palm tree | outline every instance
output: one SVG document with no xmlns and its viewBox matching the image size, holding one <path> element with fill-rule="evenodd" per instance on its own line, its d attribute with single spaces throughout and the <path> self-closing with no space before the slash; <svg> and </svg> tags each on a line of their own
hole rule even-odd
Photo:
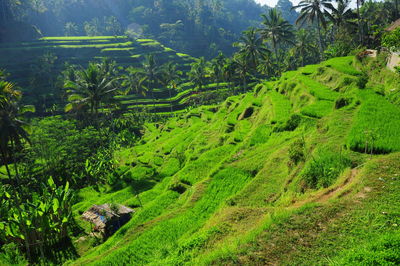
<svg viewBox="0 0 400 266">
<path fill-rule="evenodd" d="M 171 115 L 173 112 L 173 106 L 171 98 L 172 98 L 172 90 L 176 90 L 177 86 L 182 74 L 182 71 L 177 70 L 177 64 L 176 64 L 171 61 L 169 61 L 169 62 L 163 65 L 162 68 L 162 77 L 161 79 L 163 84 L 168 87 L 170 101 L 170 105 Z"/>
<path fill-rule="evenodd" d="M 256 69 L 257 65 L 258 65 L 259 61 L 267 57 L 270 53 L 269 49 L 263 45 L 263 40 L 258 34 L 256 28 L 251 28 L 248 30 L 243 32 L 238 43 L 234 43 L 234 46 L 239 48 L 238 53 L 242 55 L 249 60 L 249 65 L 252 69 Z"/>
<path fill-rule="evenodd" d="M 155 103 L 156 105 L 154 94 L 154 87 L 158 82 L 160 77 L 161 71 L 160 67 L 159 67 L 153 54 L 148 54 L 150 55 L 146 55 L 145 60 L 142 65 L 143 69 L 143 73 L 146 75 L 147 79 L 147 86 L 148 90 L 150 90 L 153 101 L 154 107 L 155 109 Z"/>
<path fill-rule="evenodd" d="M 298 5 L 293 7 L 294 10 L 300 8 L 300 15 L 296 21 L 296 24 L 300 24 L 302 26 L 307 20 L 311 24 L 316 23 L 318 32 L 319 40 L 320 54 L 323 55 L 323 45 L 321 31 L 321 26 L 326 29 L 327 22 L 325 18 L 326 14 L 330 14 L 328 11 L 333 9 L 333 7 L 330 0 L 302 0 Z"/>
<path fill-rule="evenodd" d="M 360 5 L 361 7 L 364 3 L 364 0 L 356 0 L 357 8 L 358 25 L 359 31 L 359 38 L 360 44 L 363 44 L 364 40 L 364 35 L 363 30 L 362 19 L 360 11 Z"/>
<path fill-rule="evenodd" d="M 233 60 L 229 58 L 230 59 L 227 59 L 223 67 L 222 72 L 224 73 L 222 73 L 224 81 L 231 84 L 236 85 L 234 84 L 233 84 L 235 79 L 236 66 Z"/>
<path fill-rule="evenodd" d="M 271 56 L 267 57 L 262 60 L 260 60 L 259 64 L 257 67 L 257 71 L 262 74 L 267 76 L 268 77 L 273 77 L 279 74 L 279 71 L 276 71 L 280 68 L 279 67 L 275 62 Z"/>
<path fill-rule="evenodd" d="M 243 91 L 244 93 L 247 89 L 247 77 L 249 73 L 249 65 L 247 60 L 243 55 L 237 54 L 234 57 L 234 61 L 237 75 L 239 76 L 242 81 Z"/>
<path fill-rule="evenodd" d="M 196 62 L 192 63 L 190 73 L 189 71 L 189 75 L 190 81 L 194 83 L 198 91 L 201 91 L 205 83 L 206 79 L 206 63 L 204 57 L 202 57 Z"/>
<path fill-rule="evenodd" d="M 146 95 L 147 88 L 145 85 L 147 82 L 147 76 L 142 72 L 132 67 L 128 67 L 127 70 L 128 74 L 124 76 L 124 80 L 122 85 L 127 87 L 127 89 L 126 93 L 133 91 L 137 94 L 140 94 L 144 96 Z"/>
<path fill-rule="evenodd" d="M 226 57 L 224 56 L 222 52 L 219 52 L 218 56 L 211 60 L 211 64 L 210 66 L 211 70 L 210 73 L 212 78 L 217 84 L 218 87 L 221 80 L 223 80 L 223 69 L 226 61 Z"/>
<path fill-rule="evenodd" d="M 298 55 L 300 56 L 301 66 L 305 66 L 305 59 L 306 59 L 308 55 L 312 54 L 315 50 L 316 48 L 313 42 L 311 41 L 312 37 L 310 32 L 304 29 L 300 29 L 297 33 L 296 43 L 293 49 L 294 49 L 294 54 Z"/>
<path fill-rule="evenodd" d="M 22 140 L 29 141 L 27 130 L 26 132 L 27 124 L 18 118 L 28 111 L 34 112 L 34 106 L 27 106 L 21 107 L 19 104 L 22 94 L 18 91 L 14 90 L 14 84 L 4 81 L 0 81 L 0 150 L 2 161 L 5 166 L 10 182 L 12 182 L 12 176 L 8 165 L 10 161 L 14 162 L 15 173 L 17 184 L 19 184 L 19 177 L 18 168 L 13 154 L 17 147 L 21 145 Z"/>
<path fill-rule="evenodd" d="M 272 9 L 268 11 L 268 16 L 264 14 L 262 15 L 263 21 L 262 23 L 264 27 L 260 30 L 262 38 L 267 41 L 271 41 L 273 49 L 275 53 L 276 60 L 279 60 L 278 51 L 279 46 L 286 43 L 289 44 L 293 44 L 294 40 L 294 36 L 293 29 L 292 25 L 282 17 L 280 13 L 276 9 Z"/>
<path fill-rule="evenodd" d="M 115 78 L 111 76 L 112 71 L 109 67 L 109 65 L 93 63 L 89 63 L 88 69 L 82 69 L 75 74 L 74 80 L 67 80 L 64 87 L 68 89 L 70 94 L 68 98 L 69 102 L 65 109 L 68 112 L 74 109 L 80 109 L 88 106 L 90 113 L 97 118 L 98 114 L 99 108 L 103 103 L 110 102 L 119 89 L 115 86 L 115 82 L 120 78 Z"/>
<path fill-rule="evenodd" d="M 336 0 L 337 4 L 337 8 L 332 5 L 331 9 L 331 13 L 327 12 L 326 13 L 326 14 L 330 19 L 336 28 L 337 31 L 341 31 L 340 30 L 348 32 L 355 24 L 355 23 L 351 21 L 354 17 L 354 13 L 352 11 L 350 7 L 350 1 L 348 0 Z"/>
<path fill-rule="evenodd" d="M 9 166 L 9 161 L 13 162 L 17 187 L 16 185 L 17 190 L 21 190 L 20 181 L 18 168 L 14 153 L 17 147 L 21 145 L 23 140 L 29 142 L 29 136 L 27 130 L 27 124 L 18 118 L 26 112 L 34 112 L 34 106 L 27 106 L 21 107 L 19 104 L 22 94 L 18 91 L 14 89 L 14 85 L 1 79 L 0 84 L 0 153 L 3 165 L 4 164 L 11 184 L 13 183 L 12 176 Z M 27 237 L 24 239 L 28 260 L 30 260 L 30 248 Z M 22 212 L 18 194 L 16 194 L 15 197 L 17 202 L 16 207 L 20 217 Z M 21 228 L 26 236 L 27 234 L 25 223 Z"/>
</svg>

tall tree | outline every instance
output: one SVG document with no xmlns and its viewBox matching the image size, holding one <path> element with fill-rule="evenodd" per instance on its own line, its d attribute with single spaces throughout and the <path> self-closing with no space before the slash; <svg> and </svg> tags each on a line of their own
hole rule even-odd
<svg viewBox="0 0 400 266">
<path fill-rule="evenodd" d="M 234 43 L 234 46 L 239 48 L 238 54 L 240 54 L 249 61 L 249 65 L 252 69 L 256 69 L 259 61 L 269 56 L 270 52 L 268 48 L 263 44 L 263 38 L 258 35 L 256 28 L 251 28 L 248 30 L 243 32 L 238 43 Z M 275 41 L 278 41 L 278 38 L 275 38 Z"/>
<path fill-rule="evenodd" d="M 279 56 L 278 52 L 279 46 L 286 43 L 290 44 L 294 44 L 294 37 L 293 28 L 291 24 L 283 18 L 279 12 L 275 9 L 269 10 L 267 15 L 263 14 L 262 16 L 263 20 L 263 26 L 260 31 L 263 39 L 271 42 L 275 55 L 276 60 L 279 60 Z"/>
<path fill-rule="evenodd" d="M 113 97 L 119 90 L 116 84 L 117 79 L 110 74 L 114 72 L 112 65 L 106 61 L 102 63 L 89 63 L 88 69 L 82 69 L 75 74 L 74 80 L 67 80 L 64 87 L 68 89 L 69 96 L 68 99 L 70 103 L 66 106 L 65 110 L 68 112 L 74 109 L 77 110 L 87 107 L 89 108 L 91 114 L 97 119 L 100 106 L 104 103 L 108 103 L 113 100 Z"/>
<path fill-rule="evenodd" d="M 240 54 L 236 54 L 233 59 L 235 64 L 236 73 L 240 78 L 242 82 L 243 90 L 243 92 L 246 92 L 247 88 L 247 81 L 249 73 L 249 63 L 247 59 L 242 55 Z"/>
<path fill-rule="evenodd" d="M 337 31 L 343 31 L 350 32 L 351 28 L 355 25 L 352 21 L 355 17 L 351 9 L 350 4 L 350 0 L 336 0 L 336 7 L 332 5 L 330 12 L 331 13 L 327 12 L 326 14 L 330 19 L 336 28 Z"/>
<path fill-rule="evenodd" d="M 148 54 L 150 55 L 146 55 L 145 59 L 142 65 L 143 69 L 143 73 L 146 75 L 147 79 L 147 87 L 151 94 L 153 101 L 154 109 L 155 107 L 156 102 L 155 98 L 154 93 L 155 86 L 157 86 L 158 85 L 161 73 L 161 69 L 156 60 L 154 54 Z"/>
<path fill-rule="evenodd" d="M 19 103 L 22 95 L 19 91 L 15 90 L 13 84 L 6 81 L 0 81 L 0 149 L 2 161 L 5 167 L 11 183 L 13 182 L 11 172 L 8 165 L 12 161 L 14 165 L 17 184 L 19 184 L 19 175 L 16 160 L 13 155 L 17 148 L 22 143 L 22 139 L 29 142 L 28 132 L 26 130 L 27 124 L 20 119 L 20 116 L 29 111 L 33 112 L 34 110 L 33 106 L 26 106 L 22 107 Z"/>
<path fill-rule="evenodd" d="M 197 62 L 192 63 L 190 72 L 189 73 L 189 77 L 191 81 L 192 82 L 193 82 L 196 87 L 197 91 L 201 91 L 203 87 L 206 82 L 206 62 L 204 58 L 205 57 L 201 57 Z"/>
<path fill-rule="evenodd" d="M 296 43 L 293 49 L 294 49 L 294 54 L 298 57 L 300 58 L 301 66 L 304 66 L 306 61 L 313 53 L 317 47 L 316 46 L 312 40 L 312 37 L 310 32 L 304 29 L 300 29 L 297 33 Z"/>
<path fill-rule="evenodd" d="M 161 79 L 163 84 L 168 87 L 170 102 L 170 108 L 171 114 L 173 111 L 172 94 L 172 90 L 176 90 L 179 82 L 183 73 L 179 70 L 177 68 L 177 64 L 171 61 L 170 61 L 162 66 L 162 70 Z"/>
<path fill-rule="evenodd" d="M 127 67 L 127 73 L 124 77 L 123 86 L 127 87 L 127 89 L 126 93 L 133 91 L 137 94 L 141 94 L 141 95 L 145 96 L 148 89 L 147 88 L 145 84 L 147 83 L 147 76 L 142 72 L 133 67 L 129 67 L 128 69 Z"/>
<path fill-rule="evenodd" d="M 364 40 L 364 32 L 361 14 L 360 9 L 360 7 L 364 4 L 364 0 L 356 0 L 357 8 L 358 25 L 359 35 L 359 40 L 360 44 L 363 44 Z"/>
<path fill-rule="evenodd" d="M 330 0 L 302 0 L 299 5 L 292 7 L 295 9 L 300 9 L 300 15 L 296 21 L 296 24 L 300 24 L 302 26 L 307 20 L 311 25 L 316 23 L 318 32 L 320 53 L 321 57 L 323 56 L 323 51 L 324 47 L 322 39 L 321 26 L 325 29 L 327 25 L 326 14 L 329 14 L 329 11 L 333 9 L 333 7 Z"/>
<path fill-rule="evenodd" d="M 224 79 L 223 75 L 223 71 L 226 60 L 226 57 L 222 54 L 224 53 L 220 52 L 217 57 L 216 57 L 210 62 L 211 74 L 213 81 L 217 83 L 217 85 Z"/>
</svg>

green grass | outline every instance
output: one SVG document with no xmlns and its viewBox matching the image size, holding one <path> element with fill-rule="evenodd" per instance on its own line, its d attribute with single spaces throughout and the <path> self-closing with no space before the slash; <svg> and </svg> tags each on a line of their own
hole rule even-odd
<svg viewBox="0 0 400 266">
<path fill-rule="evenodd" d="M 296 78 L 303 84 L 310 93 L 312 95 L 318 99 L 321 100 L 328 100 L 332 101 L 336 99 L 338 95 L 338 93 L 334 91 L 320 83 L 314 80 L 307 76 L 300 76 Z"/>
<path fill-rule="evenodd" d="M 39 40 L 50 41 L 80 41 L 89 40 L 87 41 L 94 40 L 108 40 L 121 39 L 125 39 L 128 37 L 124 36 L 69 36 L 65 37 L 44 37 Z"/>
<path fill-rule="evenodd" d="M 328 60 L 323 63 L 323 65 L 331 67 L 339 72 L 354 76 L 358 76 L 361 75 L 361 72 L 355 68 L 353 64 L 354 58 L 353 56 L 349 56 L 347 57 L 343 57 L 333 58 Z"/>
<path fill-rule="evenodd" d="M 69 264 L 125 265 L 129 264 L 172 265 L 230 265 L 277 264 L 324 265 L 331 262 L 337 265 L 368 262 L 387 261 L 399 251 L 389 243 L 396 241 L 397 228 L 392 224 L 399 224 L 399 154 L 379 155 L 365 155 L 346 148 L 367 128 L 376 128 L 384 138 L 375 144 L 386 148 L 398 145 L 399 108 L 370 90 L 362 90 L 350 85 L 345 92 L 340 89 L 333 91 L 328 75 L 337 75 L 337 80 L 350 76 L 342 72 L 354 58 L 342 58 L 283 74 L 280 80 L 258 85 L 260 89 L 256 95 L 252 92 L 230 97 L 222 104 L 163 114 L 174 115 L 165 122 L 147 123 L 142 129 L 144 136 L 133 146 L 115 151 L 115 157 L 119 162 L 121 173 L 126 173 L 117 187 L 104 187 L 98 192 L 93 187 L 78 191 L 79 202 L 74 207 L 74 216 L 87 231 L 90 226 L 79 219 L 79 213 L 96 204 L 115 202 L 136 208 L 135 213 L 130 221 L 100 246 L 78 248 L 83 256 Z M 194 88 L 190 82 L 181 86 L 182 91 L 170 99 L 182 103 Z M 351 95 L 354 99 L 351 105 L 335 110 L 333 106 L 336 98 Z M 118 97 L 131 104 L 141 100 L 133 96 Z M 243 119 L 238 118 L 249 108 L 253 108 L 252 115 Z M 298 160 L 293 160 L 293 146 L 301 155 Z M 216 88 L 218 84 L 210 84 L 208 88 Z M 165 108 L 168 104 L 157 104 Z M 156 92 L 162 93 L 162 87 Z"/>
<path fill-rule="evenodd" d="M 400 126 L 400 108 L 390 103 L 383 97 L 375 93 L 371 90 L 366 90 L 364 91 L 360 91 L 359 96 L 362 103 L 356 115 L 354 123 L 347 140 L 347 145 L 352 149 L 356 151 L 365 152 L 363 151 L 371 152 L 371 147 L 373 153 L 387 153 L 395 151 L 400 151 L 400 136 L 399 132 Z"/>
<path fill-rule="evenodd" d="M 288 98 L 281 94 L 275 91 L 272 91 L 268 94 L 271 99 L 273 107 L 274 112 L 274 116 L 273 120 L 277 122 L 283 121 L 288 119 L 291 113 L 291 104 Z"/>
<path fill-rule="evenodd" d="M 301 110 L 301 113 L 304 115 L 311 117 L 317 118 L 321 118 L 327 115 L 333 111 L 334 103 L 330 101 L 322 100 L 320 101 L 316 101 L 316 102 L 305 107 Z"/>
</svg>

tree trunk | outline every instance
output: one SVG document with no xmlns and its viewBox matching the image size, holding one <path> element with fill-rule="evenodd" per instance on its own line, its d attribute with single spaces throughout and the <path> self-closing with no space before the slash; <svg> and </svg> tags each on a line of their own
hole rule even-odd
<svg viewBox="0 0 400 266">
<path fill-rule="evenodd" d="M 17 187 L 20 188 L 20 181 L 18 168 L 17 163 L 15 158 L 13 158 L 13 163 L 15 171 L 15 175 L 17 183 Z M 13 151 L 15 151 L 15 144 L 13 140 L 11 140 L 11 146 Z"/>
<path fill-rule="evenodd" d="M 2 160 L 6 168 L 6 171 L 9 178 L 11 185 L 13 181 L 12 182 L 12 178 L 10 170 L 8 164 L 7 156 L 6 152 L 2 149 L 1 150 Z"/>
<path fill-rule="evenodd" d="M 170 104 L 171 116 L 173 112 L 173 106 L 171 98 L 172 98 L 171 88 L 169 88 L 169 94 L 170 100 Z"/>
<path fill-rule="evenodd" d="M 322 37 L 321 33 L 320 24 L 321 23 L 317 22 L 317 26 L 319 38 L 319 42 L 320 54 L 320 60 L 323 60 L 324 56 L 323 55 Z"/>
<path fill-rule="evenodd" d="M 363 40 L 364 38 L 363 34 L 363 30 L 361 22 L 360 5 L 360 0 L 356 0 L 357 2 L 357 12 L 358 20 L 359 36 L 359 41 L 361 45 L 363 44 Z"/>
</svg>

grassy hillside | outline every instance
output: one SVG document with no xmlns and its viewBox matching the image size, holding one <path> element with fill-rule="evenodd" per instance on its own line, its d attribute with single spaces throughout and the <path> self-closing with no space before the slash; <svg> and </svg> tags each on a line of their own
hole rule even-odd
<svg viewBox="0 0 400 266">
<path fill-rule="evenodd" d="M 99 61 L 105 58 L 109 58 L 115 61 L 119 67 L 140 67 L 146 55 L 153 53 L 159 66 L 171 60 L 178 65 L 180 70 L 185 71 L 190 70 L 190 64 L 195 60 L 188 55 L 176 52 L 169 48 L 165 47 L 155 40 L 149 39 L 140 39 L 132 40 L 122 36 L 102 36 L 88 37 L 46 37 L 37 41 L 21 43 L 4 43 L 0 44 L 0 68 L 5 70 L 11 74 L 10 79 L 19 85 L 27 98 L 34 97 L 38 87 L 44 90 L 53 83 L 47 79 L 36 81 L 32 84 L 35 74 L 38 70 L 39 65 L 43 66 L 48 62 L 46 56 L 50 54 L 54 56 L 54 65 L 50 65 L 52 79 L 56 81 L 56 76 L 62 72 L 65 68 L 65 63 L 80 65 L 84 67 L 91 61 Z M 149 95 L 145 96 L 137 95 L 127 96 L 122 104 L 130 110 L 135 105 L 146 105 L 149 101 L 154 104 Z M 169 92 L 165 88 L 155 89 L 155 98 L 170 102 L 174 101 L 174 99 L 168 100 L 169 96 Z M 140 102 L 132 101 L 132 97 L 137 98 Z M 60 96 L 56 94 L 56 99 L 59 101 Z M 179 102 L 174 102 L 179 107 Z M 62 84 L 59 85 L 55 87 L 62 87 Z M 177 96 L 175 91 L 173 96 Z"/>
<path fill-rule="evenodd" d="M 136 211 L 131 220 L 104 243 L 96 246 L 97 241 L 89 236 L 78 235 L 74 242 L 80 258 L 66 264 L 77 265 L 115 265 L 138 264 L 168 265 L 185 264 L 197 265 L 208 264 L 294 264 L 311 265 L 315 264 L 384 265 L 400 263 L 400 195 L 398 191 L 400 187 L 400 108 L 393 99 L 376 92 L 396 90 L 391 83 L 379 82 L 378 75 L 394 75 L 381 70 L 380 74 L 375 71 L 373 62 L 358 63 L 352 56 L 334 59 L 286 73 L 277 81 L 256 85 L 253 92 L 228 98 L 222 105 L 198 107 L 163 124 L 147 124 L 145 135 L 137 146 L 114 152 L 120 164 L 120 181 L 118 186 L 101 189 L 87 188 L 79 192 L 80 202 L 73 207 L 79 225 L 89 233 L 91 227 L 78 217 L 93 204 L 118 203 L 133 207 Z"/>
<path fill-rule="evenodd" d="M 2 56 L 0 59 L 0 65 L 7 70 L 14 76 L 19 77 L 24 77 L 20 74 L 26 73 L 32 64 L 36 64 L 39 57 L 47 53 L 52 53 L 57 57 L 56 64 L 57 68 L 62 69 L 66 61 L 72 64 L 85 65 L 90 61 L 107 57 L 111 58 L 117 62 L 119 66 L 138 66 L 146 54 L 154 53 L 161 64 L 167 61 L 172 60 L 187 68 L 192 61 L 189 55 L 177 53 L 173 50 L 162 45 L 155 40 L 147 39 L 140 39 L 132 40 L 122 36 L 102 36 L 86 37 L 46 37 L 37 41 L 21 43 L 1 43 L 0 48 Z M 23 79 L 20 85 L 24 85 Z"/>
<path fill-rule="evenodd" d="M 146 55 L 154 54 L 158 66 L 170 61 L 178 64 L 178 69 L 186 73 L 195 59 L 187 54 L 178 53 L 154 40 L 150 39 L 140 39 L 132 40 L 122 36 L 96 36 L 94 37 L 46 37 L 34 42 L 16 43 L 6 43 L 0 44 L 0 69 L 4 69 L 11 74 L 10 79 L 22 88 L 27 100 L 37 97 L 37 89 L 45 91 L 53 82 L 57 82 L 57 77 L 65 68 L 65 63 L 86 67 L 90 61 L 99 61 L 106 57 L 115 60 L 119 67 L 135 67 L 140 68 Z M 187 107 L 191 96 L 197 92 L 194 86 L 190 81 L 179 85 L 177 89 L 169 91 L 166 87 L 153 88 L 154 100 L 148 92 L 147 95 L 136 94 L 116 96 L 121 103 L 123 108 L 127 110 L 146 110 L 151 112 L 164 113 L 174 111 L 182 110 Z M 55 55 L 54 66 L 49 67 L 53 81 L 49 82 L 48 78 L 31 83 L 35 78 L 34 72 L 38 72 L 37 66 L 46 64 L 46 58 L 47 54 Z M 231 89 L 231 85 L 226 83 L 204 85 L 202 92 L 221 91 Z M 49 100 L 59 102 L 61 97 L 64 93 L 59 91 L 63 84 L 54 84 L 58 88 L 56 95 L 52 95 Z"/>
</svg>

